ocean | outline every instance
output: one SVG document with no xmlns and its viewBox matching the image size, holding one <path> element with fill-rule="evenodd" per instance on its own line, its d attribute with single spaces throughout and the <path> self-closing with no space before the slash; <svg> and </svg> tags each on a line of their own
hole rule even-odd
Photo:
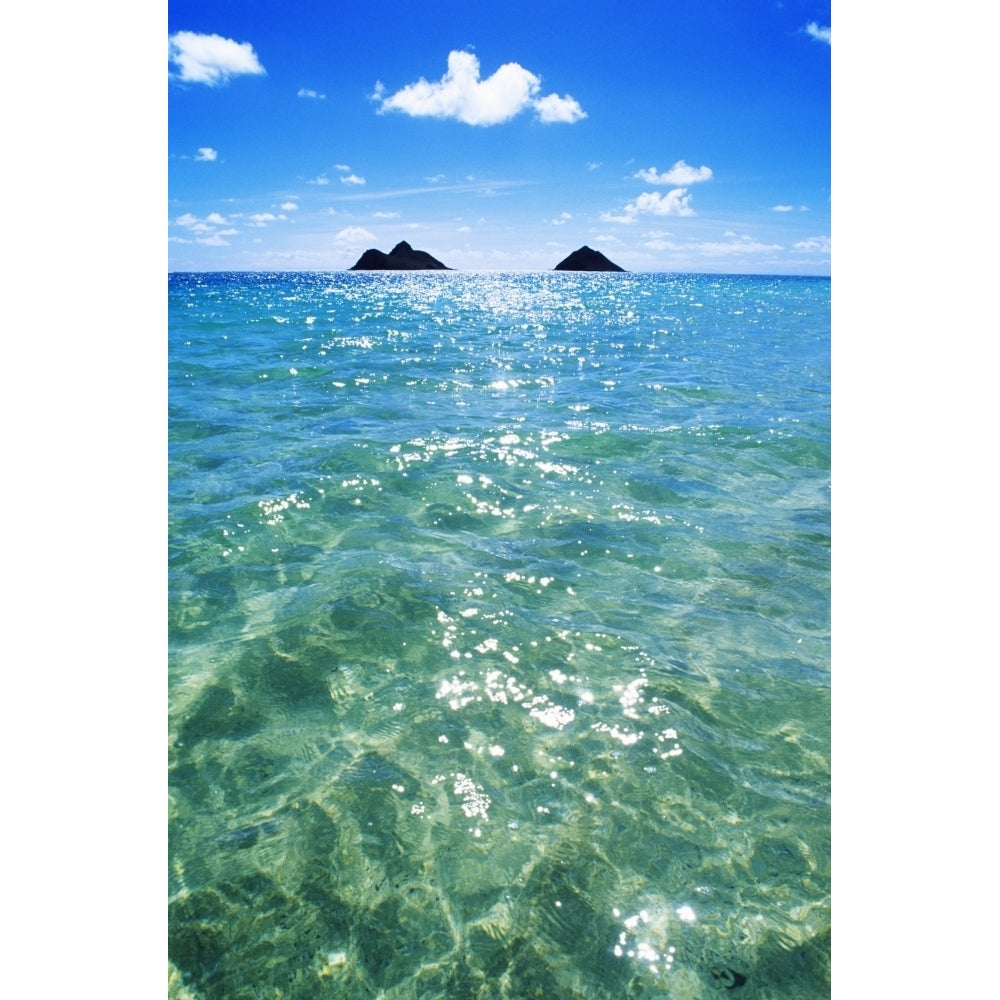
<svg viewBox="0 0 1000 1000">
<path fill-rule="evenodd" d="M 208 1000 L 356 998 L 623 998 L 812 1000 L 830 993 L 830 280 L 825 278 L 624 273 L 333 272 L 329 273 L 177 273 L 169 275 L 169 924 L 170 996 Z"/>
</svg>

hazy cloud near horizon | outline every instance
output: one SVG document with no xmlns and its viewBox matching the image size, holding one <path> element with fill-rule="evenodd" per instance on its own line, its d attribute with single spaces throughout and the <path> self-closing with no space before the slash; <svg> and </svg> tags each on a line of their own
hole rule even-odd
<svg viewBox="0 0 1000 1000">
<path fill-rule="evenodd" d="M 573 123 L 586 117 L 586 113 L 573 97 L 554 94 L 539 96 L 541 78 L 515 62 L 505 63 L 486 79 L 481 79 L 479 59 L 470 52 L 454 50 L 448 54 L 448 68 L 441 80 L 432 83 L 422 78 L 389 95 L 381 81 L 377 82 L 372 98 L 379 103 L 378 112 L 397 111 L 416 117 L 451 118 L 470 125 L 487 126 L 505 123 L 529 108 L 533 108 L 542 123 Z"/>
<path fill-rule="evenodd" d="M 334 238 L 338 244 L 344 244 L 349 247 L 373 242 L 376 238 L 369 230 L 356 226 L 348 226 L 337 233 Z"/>
</svg>

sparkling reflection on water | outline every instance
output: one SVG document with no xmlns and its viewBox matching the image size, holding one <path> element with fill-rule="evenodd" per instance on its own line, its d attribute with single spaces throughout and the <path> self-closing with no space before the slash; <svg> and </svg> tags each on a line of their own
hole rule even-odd
<svg viewBox="0 0 1000 1000">
<path fill-rule="evenodd" d="M 339 275 L 172 276 L 170 348 L 170 957 L 176 997 L 707 997 L 812 998 L 829 992 L 829 281 L 624 275 Z"/>
</svg>

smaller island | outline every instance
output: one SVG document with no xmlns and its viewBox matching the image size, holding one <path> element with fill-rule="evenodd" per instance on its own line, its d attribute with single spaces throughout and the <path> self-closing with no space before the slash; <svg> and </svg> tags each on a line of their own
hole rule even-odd
<svg viewBox="0 0 1000 1000">
<path fill-rule="evenodd" d="M 554 270 L 567 271 L 584 271 L 595 272 L 599 271 L 612 272 L 623 272 L 626 270 L 610 260 L 603 254 L 587 246 L 583 246 L 572 253 L 555 266 Z"/>
<path fill-rule="evenodd" d="M 407 241 L 401 241 L 387 254 L 377 249 L 367 249 L 350 270 L 452 270 L 425 251 L 413 249 Z"/>
</svg>

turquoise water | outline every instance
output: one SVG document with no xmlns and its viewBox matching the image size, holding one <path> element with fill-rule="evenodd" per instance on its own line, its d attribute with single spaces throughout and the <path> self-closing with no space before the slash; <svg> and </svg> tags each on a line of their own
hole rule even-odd
<svg viewBox="0 0 1000 1000">
<path fill-rule="evenodd" d="M 173 996 L 224 998 L 808 998 L 830 995 L 830 279 L 646 274 L 331 273 L 327 274 L 173 274 L 169 280 L 169 950 Z"/>
</svg>

